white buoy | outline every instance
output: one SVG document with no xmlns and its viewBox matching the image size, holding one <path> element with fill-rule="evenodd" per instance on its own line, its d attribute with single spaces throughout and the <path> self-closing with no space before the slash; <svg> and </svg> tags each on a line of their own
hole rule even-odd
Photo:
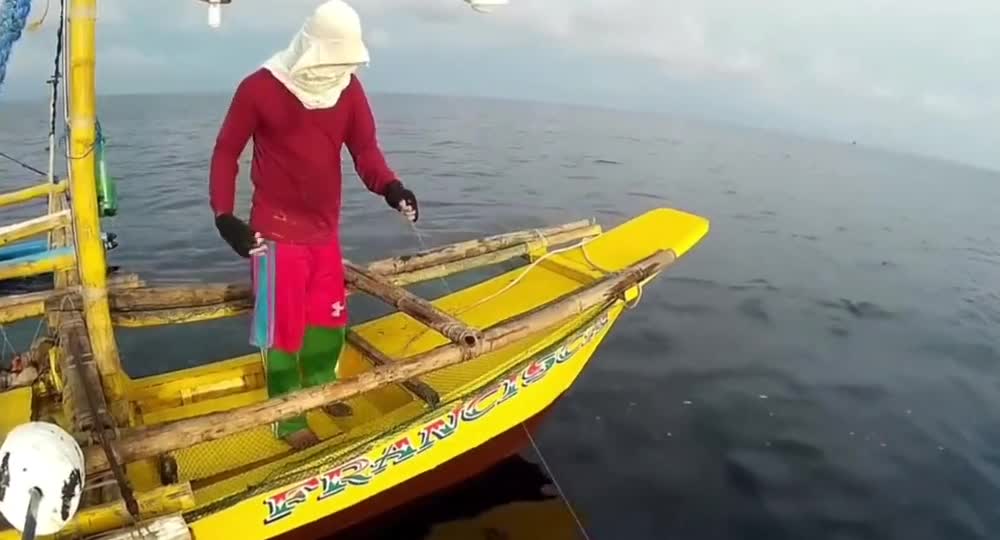
<svg viewBox="0 0 1000 540">
<path fill-rule="evenodd" d="M 85 473 L 83 452 L 77 442 L 66 432 L 54 424 L 43 422 L 31 422 L 18 426 L 9 433 L 0 448 L 0 513 L 9 524 L 30 537 L 34 535 L 51 535 L 61 530 L 76 513 L 82 493 Z"/>
<path fill-rule="evenodd" d="M 476 11 L 482 13 L 491 13 L 496 7 L 508 4 L 508 0 L 464 0 Z"/>
</svg>

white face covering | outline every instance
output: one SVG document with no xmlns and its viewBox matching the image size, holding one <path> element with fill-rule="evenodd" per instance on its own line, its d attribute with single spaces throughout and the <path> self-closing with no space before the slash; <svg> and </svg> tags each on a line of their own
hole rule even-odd
<svg viewBox="0 0 1000 540">
<path fill-rule="evenodd" d="M 360 67 L 369 61 L 369 54 L 362 40 L 360 20 L 355 10 L 341 0 L 329 0 L 318 7 L 296 35 L 286 49 L 275 54 L 263 65 L 308 109 L 330 108 L 336 104 L 344 88 L 349 84 L 351 75 Z"/>
</svg>

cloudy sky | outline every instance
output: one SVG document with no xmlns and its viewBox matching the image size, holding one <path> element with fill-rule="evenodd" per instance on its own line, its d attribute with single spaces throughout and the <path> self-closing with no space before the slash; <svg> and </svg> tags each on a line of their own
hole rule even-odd
<svg viewBox="0 0 1000 540">
<path fill-rule="evenodd" d="M 1000 0 L 516 0 L 488 15 L 476 13 L 461 0 L 353 0 L 365 24 L 373 59 L 363 76 L 369 91 L 488 96 L 568 102 L 672 113 L 876 145 L 1000 169 Z M 223 28 L 214 31 L 207 26 L 205 5 L 195 0 L 101 0 L 99 46 L 100 91 L 107 93 L 224 92 L 286 42 L 319 0 L 236 0 L 224 10 Z M 27 33 L 15 49 L 0 102 L 41 92 L 51 66 L 52 20 L 39 32 Z M 32 20 L 42 13 L 46 0 L 34 0 Z"/>
</svg>

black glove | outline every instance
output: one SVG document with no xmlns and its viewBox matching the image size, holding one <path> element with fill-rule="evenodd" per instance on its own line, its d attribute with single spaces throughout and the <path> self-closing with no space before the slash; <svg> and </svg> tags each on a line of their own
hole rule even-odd
<svg viewBox="0 0 1000 540">
<path fill-rule="evenodd" d="M 255 245 L 254 233 L 248 225 L 231 214 L 223 214 L 216 217 L 215 223 L 220 235 L 231 247 L 237 254 L 244 258 L 250 258 L 249 252 Z"/>
<path fill-rule="evenodd" d="M 419 213 L 417 201 L 413 192 L 403 186 L 402 182 L 395 180 L 386 188 L 385 199 L 389 206 L 397 210 L 402 211 L 400 207 L 400 202 L 405 202 L 414 212 L 414 216 L 413 221 L 416 222 L 419 217 Z"/>
</svg>

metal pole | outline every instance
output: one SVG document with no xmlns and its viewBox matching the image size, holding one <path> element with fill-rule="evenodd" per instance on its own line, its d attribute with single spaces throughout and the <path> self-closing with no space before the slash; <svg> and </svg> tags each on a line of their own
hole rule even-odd
<svg viewBox="0 0 1000 540">
<path fill-rule="evenodd" d="M 30 496 L 27 513 L 22 534 L 22 540 L 34 540 L 37 521 L 38 508 L 43 494 L 39 488 L 33 487 L 30 491 Z"/>
</svg>

